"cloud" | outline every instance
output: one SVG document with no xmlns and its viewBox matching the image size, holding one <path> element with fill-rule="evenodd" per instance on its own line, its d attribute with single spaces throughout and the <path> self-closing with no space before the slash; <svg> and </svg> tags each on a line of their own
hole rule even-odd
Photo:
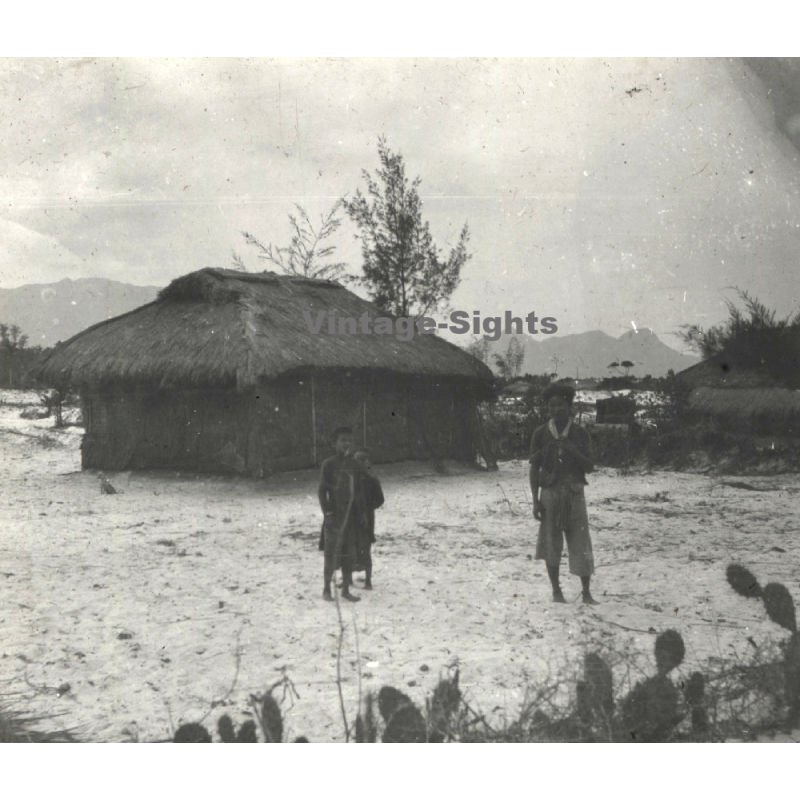
<svg viewBox="0 0 800 800">
<path fill-rule="evenodd" d="M 232 247 L 245 253 L 239 231 L 248 229 L 265 242 L 285 243 L 287 215 L 299 201 L 313 214 L 329 208 L 334 198 L 364 186 L 360 170 L 377 168 L 376 137 L 385 132 L 391 148 L 403 153 L 409 177 L 421 175 L 425 214 L 441 247 L 469 220 L 473 255 L 453 304 L 479 308 L 488 302 L 485 285 L 500 310 L 520 303 L 564 318 L 564 332 L 599 327 L 613 332 L 635 320 L 660 332 L 705 314 L 724 315 L 721 290 L 738 283 L 785 313 L 798 297 L 791 271 L 800 242 L 797 152 L 790 143 L 800 127 L 792 61 L 775 66 L 720 59 L 171 59 L 25 60 L 0 63 L 0 113 L 5 137 L 0 159 L 2 216 L 63 246 L 65 257 L 45 262 L 63 278 L 75 270 L 134 283 L 158 284 L 202 266 L 229 264 Z M 348 221 L 339 238 L 340 254 L 357 267 L 360 256 Z M 266 266 L 250 257 L 252 269 Z"/>
<path fill-rule="evenodd" d="M 54 282 L 68 276 L 72 278 L 90 277 L 92 272 L 84 259 L 67 249 L 54 237 L 40 234 L 12 221 L 0 219 L 0 239 L 3 243 L 0 253 L 0 287 L 11 288 L 25 284 Z"/>
<path fill-rule="evenodd" d="M 800 58 L 744 58 L 743 62 L 745 66 L 760 81 L 761 87 L 752 87 L 752 91 L 760 93 L 763 100 L 773 112 L 775 125 L 781 130 L 797 149 L 800 150 Z"/>
</svg>

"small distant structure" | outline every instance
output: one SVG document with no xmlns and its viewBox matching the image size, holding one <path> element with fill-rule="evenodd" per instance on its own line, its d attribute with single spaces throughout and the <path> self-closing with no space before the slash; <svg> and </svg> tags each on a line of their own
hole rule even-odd
<svg viewBox="0 0 800 800">
<path fill-rule="evenodd" d="M 523 379 L 518 379 L 513 381 L 501 389 L 499 393 L 502 399 L 507 402 L 514 402 L 524 399 L 530 390 L 531 384 L 527 381 Z"/>
<path fill-rule="evenodd" d="M 636 400 L 630 395 L 618 395 L 603 399 L 596 400 L 596 425 L 624 425 L 629 426 L 633 424 L 636 410 Z"/>
</svg>

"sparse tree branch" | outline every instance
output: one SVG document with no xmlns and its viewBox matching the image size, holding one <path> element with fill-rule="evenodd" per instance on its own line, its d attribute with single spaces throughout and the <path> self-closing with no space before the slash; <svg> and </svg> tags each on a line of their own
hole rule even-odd
<svg viewBox="0 0 800 800">
<path fill-rule="evenodd" d="M 321 244 L 337 232 L 341 225 L 342 220 L 339 214 L 343 200 L 338 200 L 327 214 L 322 214 L 318 225 L 313 222 L 305 208 L 295 203 L 296 214 L 288 214 L 292 234 L 289 246 L 282 247 L 271 244 L 265 245 L 250 232 L 241 231 L 246 243 L 259 251 L 259 257 L 268 261 L 286 274 L 325 280 L 340 280 L 345 279 L 346 262 L 328 262 L 336 250 L 335 244 Z"/>
<path fill-rule="evenodd" d="M 355 237 L 361 242 L 363 276 L 359 282 L 368 289 L 372 300 L 385 310 L 398 316 L 410 316 L 416 319 L 432 313 L 449 298 L 460 282 L 461 269 L 471 256 L 467 251 L 469 232 L 466 224 L 461 231 L 458 243 L 445 259 L 441 258 L 427 223 L 422 218 L 422 201 L 419 195 L 420 177 L 410 181 L 406 178 L 403 156 L 388 149 L 385 137 L 380 137 L 378 144 L 380 166 L 372 177 L 367 171 L 361 171 L 366 187 L 366 195 L 357 189 L 352 200 L 342 199 L 342 205 L 359 230 Z"/>
</svg>

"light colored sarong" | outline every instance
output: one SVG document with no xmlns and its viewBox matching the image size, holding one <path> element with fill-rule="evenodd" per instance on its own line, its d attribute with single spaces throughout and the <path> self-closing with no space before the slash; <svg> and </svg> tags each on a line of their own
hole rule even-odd
<svg viewBox="0 0 800 800">
<path fill-rule="evenodd" d="M 540 524 L 537 540 L 535 558 L 544 561 L 551 566 L 559 565 L 563 549 L 564 538 L 566 537 L 569 562 L 569 570 L 571 574 L 584 577 L 592 575 L 594 571 L 594 563 L 583 484 L 566 483 L 541 489 L 541 504 L 543 512 L 543 518 Z"/>
</svg>

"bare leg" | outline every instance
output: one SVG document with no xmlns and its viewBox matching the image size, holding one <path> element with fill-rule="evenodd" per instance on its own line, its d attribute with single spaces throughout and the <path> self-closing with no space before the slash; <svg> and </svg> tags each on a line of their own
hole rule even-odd
<svg viewBox="0 0 800 800">
<path fill-rule="evenodd" d="M 370 543 L 367 547 L 365 562 L 365 584 L 364 589 L 369 590 L 373 589 L 371 580 L 372 572 L 371 545 Z"/>
<path fill-rule="evenodd" d="M 590 584 L 591 576 L 581 576 L 582 588 L 582 598 L 584 604 L 596 605 L 599 603 L 592 596 L 590 590 Z"/>
<path fill-rule="evenodd" d="M 326 557 L 324 568 L 324 582 L 323 599 L 327 601 L 332 601 L 333 599 L 331 592 L 331 583 L 333 576 L 333 571 L 330 567 L 328 559 Z"/>
<path fill-rule="evenodd" d="M 355 596 L 350 593 L 350 588 L 352 585 L 352 571 L 343 569 L 343 581 L 342 598 L 343 598 L 352 602 L 356 602 L 360 601 L 360 597 Z"/>
<path fill-rule="evenodd" d="M 553 593 L 553 601 L 559 603 L 565 603 L 566 601 L 560 587 L 559 572 L 559 565 L 547 565 L 547 570 Z"/>
</svg>

